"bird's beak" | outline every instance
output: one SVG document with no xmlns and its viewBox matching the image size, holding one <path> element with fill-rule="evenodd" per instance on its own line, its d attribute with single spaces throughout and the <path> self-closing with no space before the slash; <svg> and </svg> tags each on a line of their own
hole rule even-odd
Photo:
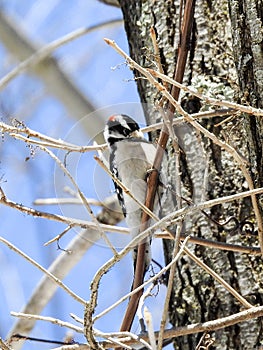
<svg viewBox="0 0 263 350">
<path fill-rule="evenodd" d="M 135 131 L 133 131 L 130 135 L 130 137 L 139 138 L 144 138 L 144 136 L 142 132 L 143 131 L 137 130 Z"/>
</svg>

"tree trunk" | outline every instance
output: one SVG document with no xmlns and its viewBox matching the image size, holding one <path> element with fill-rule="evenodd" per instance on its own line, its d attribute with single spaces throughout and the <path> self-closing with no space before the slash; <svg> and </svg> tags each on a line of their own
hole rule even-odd
<svg viewBox="0 0 263 350">
<path fill-rule="evenodd" d="M 233 51 L 238 74 L 239 88 L 239 99 L 244 103 L 248 103 L 254 107 L 263 108 L 263 1 L 229 1 L 230 14 L 232 26 L 233 47 Z M 262 186 L 263 182 L 263 165 L 262 142 L 263 122 L 261 117 L 248 116 L 244 118 L 245 124 L 244 126 L 247 136 L 250 164 L 251 172 L 254 177 L 254 183 L 258 186 Z"/>
<path fill-rule="evenodd" d="M 229 9 L 227 0 L 204 1 L 200 0 L 196 2 L 192 36 L 189 57 L 184 80 L 187 85 L 192 85 L 200 91 L 210 96 L 219 95 L 225 100 L 237 95 L 256 107 L 262 107 L 263 96 L 262 1 L 229 1 Z M 230 155 L 205 137 L 201 139 L 189 125 L 183 124 L 175 129 L 182 152 L 181 166 L 183 195 L 191 199 L 196 204 L 205 199 L 211 199 L 238 193 L 248 189 L 241 171 Z M 125 22 L 131 57 L 142 66 L 153 67 L 153 50 L 149 32 L 152 25 L 156 31 L 162 65 L 165 73 L 172 77 L 176 63 L 179 34 L 180 1 L 161 1 L 143 0 L 132 1 L 120 0 Z M 178 262 L 169 309 L 169 320 L 175 326 L 184 326 L 191 323 L 202 322 L 230 315 L 242 310 L 243 306 L 209 275 L 184 255 Z M 262 262 L 261 257 L 202 247 L 193 244 L 188 247 L 209 266 L 214 270 L 253 305 L 262 304 L 262 282 L 260 278 L 262 271 Z M 255 187 L 262 186 L 263 179 L 262 154 L 262 117 L 236 116 L 219 126 L 217 124 L 225 118 L 220 117 L 204 120 L 202 124 L 220 139 L 228 142 L 245 157 L 249 160 Z M 261 321 L 257 319 L 210 333 L 215 340 L 211 349 L 256 349 L 263 341 Z M 192 217 L 187 217 L 183 225 L 184 233 L 216 241 L 248 245 L 257 245 L 257 236 L 242 233 L 242 225 L 231 233 L 200 213 Z M 224 221 L 233 216 L 241 223 L 253 213 L 250 199 L 213 207 L 208 213 L 215 220 Z M 154 110 L 160 95 L 145 79 L 137 79 L 138 89 L 144 107 L 147 124 L 155 123 L 158 115 Z M 174 342 L 175 349 L 191 350 L 196 347 L 202 334 L 176 338 Z M 199 107 L 199 101 L 186 95 L 182 101 L 184 108 L 191 113 L 209 108 L 203 103 Z M 168 154 L 169 159 L 168 180 L 174 189 L 174 154 L 169 144 Z M 166 262 L 171 260 L 173 245 L 171 241 L 164 241 L 164 251 Z M 232 52 L 231 24 L 232 24 L 233 48 Z"/>
</svg>

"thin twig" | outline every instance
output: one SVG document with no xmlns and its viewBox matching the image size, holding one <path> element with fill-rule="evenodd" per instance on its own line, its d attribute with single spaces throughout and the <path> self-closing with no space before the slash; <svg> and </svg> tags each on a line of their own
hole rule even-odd
<svg viewBox="0 0 263 350">
<path fill-rule="evenodd" d="M 104 144 L 89 146 L 81 146 L 77 145 L 58 139 L 56 139 L 33 130 L 25 126 L 21 127 L 22 126 L 17 127 L 9 125 L 3 122 L 0 122 L 0 128 L 2 132 L 7 132 L 10 136 L 23 141 L 27 143 L 45 146 L 46 147 L 56 148 L 71 152 L 78 152 L 83 153 L 98 150 L 105 150 L 107 147 L 106 143 Z M 209 118 L 227 115 L 235 113 L 233 109 L 223 109 L 219 110 L 197 113 L 190 115 L 194 118 Z M 160 122 L 155 124 L 141 128 L 141 132 L 147 133 L 162 128 L 164 122 Z M 172 124 L 175 125 L 180 124 L 186 120 L 182 117 L 177 117 L 172 120 Z M 39 140 L 32 139 L 32 137 L 39 139 Z M 24 133 L 26 136 L 20 135 Z"/>
<path fill-rule="evenodd" d="M 64 223 L 72 227 L 75 226 L 81 227 L 86 229 L 91 228 L 93 229 L 97 226 L 92 222 L 86 221 L 58 215 L 40 211 L 30 208 L 14 202 L 6 198 L 4 193 L 0 187 L 0 192 L 2 195 L 0 199 L 0 203 L 23 212 L 30 215 L 60 222 Z M 249 247 L 226 243 L 213 241 L 196 237 L 189 237 L 190 241 L 203 246 L 236 252 L 251 254 L 256 255 L 260 255 L 260 249 L 256 247 Z M 112 225 L 100 224 L 104 231 L 110 232 L 114 232 L 124 234 L 130 233 L 128 228 Z M 171 239 L 171 234 L 170 236 L 167 232 L 157 233 L 155 235 L 156 238 L 160 238 Z M 185 239 L 185 236 L 181 236 L 181 240 Z M 225 199 L 223 196 L 223 201 L 220 203 L 223 203 Z"/>
<path fill-rule="evenodd" d="M 96 273 L 90 285 L 91 294 L 90 297 L 90 301 L 86 305 L 84 316 L 85 334 L 91 346 L 97 346 L 97 343 L 94 338 L 93 333 L 93 325 L 96 319 L 93 316 L 97 303 L 100 282 L 103 275 L 107 273 L 110 268 L 119 261 L 126 255 L 127 255 L 129 251 L 139 244 L 143 239 L 151 233 L 152 228 L 149 228 L 135 237 L 132 241 L 130 241 L 128 245 L 110 259 L 102 266 L 100 268 Z M 132 292 L 134 294 L 142 288 L 139 289 Z"/>
<path fill-rule="evenodd" d="M 152 218 L 156 220 L 158 220 L 158 217 L 141 202 L 132 194 L 131 190 L 126 187 L 108 168 L 100 158 L 96 156 L 94 156 L 94 158 L 102 168 L 113 180 L 117 185 L 121 187 L 124 192 L 140 206 L 140 208 L 144 211 Z"/>
<path fill-rule="evenodd" d="M 189 242 L 203 246 L 207 248 L 217 249 L 229 251 L 242 253 L 256 255 L 260 255 L 261 253 L 260 248 L 256 247 L 247 246 L 243 246 L 229 243 L 219 242 L 206 239 L 204 239 L 197 237 L 189 237 Z M 180 240 L 184 240 L 186 236 L 185 235 L 181 235 Z M 158 238 L 158 233 L 154 236 Z M 167 239 L 169 239 L 168 236 Z"/>
<path fill-rule="evenodd" d="M 156 281 L 151 284 L 150 284 L 148 288 L 145 290 L 140 298 L 138 305 L 137 311 L 137 315 L 141 328 L 141 333 L 145 332 L 146 330 L 145 324 L 144 321 L 144 315 L 143 308 L 146 298 L 150 297 L 152 295 L 151 293 L 154 288 L 155 288 Z"/>
<path fill-rule="evenodd" d="M 190 114 L 194 119 L 208 119 L 216 117 L 231 115 L 238 115 L 238 112 L 232 109 L 222 108 L 224 109 L 218 109 L 218 110 L 202 112 Z M 163 122 L 163 121 L 157 123 L 141 128 L 142 133 L 146 133 L 157 130 L 162 128 Z M 181 124 L 185 122 L 184 117 L 177 117 L 172 119 L 172 124 L 175 125 Z"/>
<path fill-rule="evenodd" d="M 78 316 L 72 313 L 70 313 L 70 317 L 74 319 L 73 320 L 83 325 L 84 321 L 83 318 L 81 318 Z"/>
<path fill-rule="evenodd" d="M 147 68 L 149 69 L 146 70 L 154 77 L 159 78 L 175 86 L 176 86 L 182 90 L 187 92 L 197 97 L 202 100 L 207 104 L 209 104 L 223 107 L 224 108 L 229 108 L 240 111 L 245 113 L 252 114 L 256 116 L 263 116 L 263 110 L 261 109 L 255 108 L 251 106 L 246 106 L 235 103 L 225 100 L 218 99 L 209 97 L 198 92 L 198 91 L 188 87 L 161 73 L 152 69 Z"/>
<path fill-rule="evenodd" d="M 44 243 L 44 246 L 47 246 L 51 244 L 56 241 L 58 241 L 68 232 L 72 229 L 72 226 L 68 225 L 62 232 L 48 241 Z"/>
<path fill-rule="evenodd" d="M 201 323 L 197 323 L 182 327 L 178 327 L 165 330 L 164 335 L 164 339 L 170 339 L 182 336 L 200 333 L 207 332 L 215 331 L 221 329 L 232 326 L 239 323 L 258 318 L 263 317 L 263 306 L 257 306 L 244 311 L 214 320 Z M 92 350 L 88 344 L 76 344 L 74 345 L 69 345 L 65 347 L 60 347 L 52 350 Z M 146 334 L 139 337 L 128 340 L 124 343 L 135 348 L 139 340 L 144 340 L 148 341 L 148 335 Z M 104 341 L 99 343 L 104 349 L 116 348 L 120 345 L 115 345 L 110 342 L 106 342 Z M 158 332 L 155 332 L 155 337 L 158 338 Z M 123 338 L 121 342 L 124 342 Z"/>
<path fill-rule="evenodd" d="M 62 327 L 65 327 L 75 331 L 76 332 L 84 334 L 83 333 L 83 327 L 79 327 L 72 324 L 68 322 L 62 321 L 62 320 L 51 317 L 39 315 L 20 313 L 22 312 L 11 312 L 12 316 L 24 319 L 33 319 L 35 320 L 47 322 L 58 325 Z M 123 345 L 121 342 L 116 339 L 112 338 L 117 335 L 115 333 L 104 333 L 95 329 L 94 328 L 94 333 L 95 335 L 106 339 L 116 345 Z M 130 336 L 129 338 L 131 339 L 134 337 Z M 128 349 L 132 349 L 132 348 L 128 346 Z M 118 335 L 122 335 L 123 337 L 123 334 L 118 334 Z M 126 336 L 126 340 L 127 338 L 127 334 L 125 334 Z"/>
<path fill-rule="evenodd" d="M 261 317 L 263 317 L 263 306 L 259 306 L 257 307 L 253 307 L 247 310 L 236 313 L 229 316 L 224 317 L 214 320 L 201 323 L 197 323 L 191 324 L 187 326 L 168 329 L 164 331 L 164 339 L 170 339 L 192 334 L 215 331 L 221 329 L 232 326 L 236 324 Z M 142 335 L 139 337 L 131 333 L 127 332 L 112 333 L 112 336 L 116 336 L 121 335 L 125 336 L 126 334 L 131 338 L 119 339 L 126 345 L 134 347 L 140 342 L 149 341 L 148 334 Z M 75 344 L 64 347 L 55 348 L 58 350 L 69 350 L 67 349 L 76 350 L 87 350 L 91 347 L 87 344 Z M 116 348 L 120 346 L 111 342 L 103 341 L 98 344 L 104 349 Z M 158 336 L 158 332 L 155 332 L 155 338 L 159 337 Z M 108 335 L 106 332 L 105 336 Z M 5 350 L 10 350 L 9 348 Z"/>
<path fill-rule="evenodd" d="M 78 186 L 74 179 L 63 163 L 60 160 L 54 153 L 45 147 L 41 146 L 39 147 L 47 153 L 48 153 L 51 158 L 55 160 L 55 161 L 59 166 L 67 177 L 69 178 L 76 190 L 83 203 L 84 206 L 87 210 L 92 220 L 95 224 L 98 230 L 103 238 L 105 242 L 112 251 L 114 255 L 115 253 L 116 255 L 116 249 L 115 249 L 106 235 L 101 225 L 98 221 L 91 208 L 85 196 Z"/>
<path fill-rule="evenodd" d="M 151 284 L 153 283 L 173 266 L 178 260 L 181 256 L 183 252 L 183 250 L 187 243 L 190 237 L 186 237 L 182 243 L 182 244 L 178 253 L 171 262 L 164 267 L 156 274 L 151 278 L 138 287 L 127 294 L 121 298 L 116 302 L 99 314 L 94 317 L 94 322 L 109 312 L 120 304 L 128 298 L 139 291 L 139 290 L 144 288 L 146 285 Z M 139 234 L 142 235 L 143 233 Z"/>
<path fill-rule="evenodd" d="M 30 314 L 26 314 L 21 312 L 15 312 L 11 311 L 11 316 L 12 316 L 25 319 L 31 319 L 43 321 L 47 322 L 71 329 L 79 333 L 82 333 L 83 335 L 83 327 L 79 327 L 72 324 L 68 322 L 63 321 L 59 319 L 51 317 L 39 315 Z"/>
<path fill-rule="evenodd" d="M 58 140 L 57 142 L 50 142 L 42 140 L 36 140 L 20 134 L 14 133 L 10 133 L 9 135 L 14 138 L 25 142 L 29 144 L 34 144 L 34 145 L 59 149 L 66 150 L 70 152 L 78 152 L 83 153 L 86 151 L 93 151 L 94 149 L 89 147 L 93 147 L 91 146 L 82 146 L 72 145 L 65 142 L 64 141 L 62 142 Z"/>
<path fill-rule="evenodd" d="M 28 207 L 10 200 L 6 197 L 4 192 L 0 186 L 0 203 L 22 212 L 29 215 L 36 217 L 43 218 L 67 224 L 67 225 L 80 227 L 83 228 L 95 228 L 98 226 L 94 222 L 78 219 L 73 218 L 41 211 Z M 116 225 L 110 225 L 100 224 L 104 231 L 122 233 L 126 234 L 129 232 L 127 228 L 115 226 Z"/>
<path fill-rule="evenodd" d="M 154 331 L 153 325 L 152 316 L 150 312 L 146 306 L 144 308 L 144 317 L 147 327 L 148 336 L 150 345 L 151 345 L 150 349 L 152 350 L 156 350 L 157 349 L 156 345 L 156 341 Z"/>
<path fill-rule="evenodd" d="M 19 249 L 7 240 L 2 237 L 0 237 L 0 241 L 4 244 L 10 249 L 14 251 L 21 256 L 26 260 L 30 262 L 33 266 L 37 267 L 40 271 L 47 275 L 51 280 L 64 290 L 73 298 L 77 301 L 81 303 L 82 305 L 86 305 L 86 301 L 80 297 L 69 288 L 59 279 L 52 274 L 33 259 Z"/>
<path fill-rule="evenodd" d="M 149 344 L 143 339 L 139 336 L 130 332 L 126 331 L 122 332 L 115 332 L 107 333 L 101 332 L 101 334 L 100 335 L 96 329 L 96 335 L 106 338 L 109 337 L 114 338 L 115 341 L 116 339 L 116 338 L 120 341 L 127 343 L 127 339 L 128 341 L 131 339 L 135 340 L 136 342 L 137 343 L 142 345 L 145 347 L 149 347 Z M 126 343 L 125 346 L 127 346 Z"/>
<path fill-rule="evenodd" d="M 213 270 L 209 267 L 202 261 L 198 258 L 187 248 L 185 248 L 184 251 L 191 259 L 205 271 L 209 274 L 219 283 L 230 293 L 244 306 L 247 308 L 250 308 L 254 306 L 251 304 L 244 298 L 233 288 L 222 278 Z"/>
<path fill-rule="evenodd" d="M 150 34 L 153 46 L 154 51 L 154 55 L 155 61 L 157 64 L 158 69 L 160 72 L 160 73 L 164 74 L 163 67 L 161 62 L 159 46 L 158 46 L 156 34 L 155 29 L 152 25 L 150 29 Z M 167 86 L 166 86 L 167 88 L 169 87 Z"/>
<path fill-rule="evenodd" d="M 213 206 L 237 200 L 253 195 L 255 195 L 263 193 L 263 188 L 259 188 L 252 190 L 246 191 L 236 194 L 215 199 L 203 202 L 199 204 L 188 207 L 183 208 L 180 210 L 171 213 L 158 221 L 158 223 L 154 225 L 137 237 L 134 241 L 136 242 L 135 245 L 141 240 L 145 239 L 149 233 L 156 230 L 160 228 L 163 229 L 175 222 L 181 217 L 200 211 L 213 207 Z M 61 216 L 40 211 L 27 207 L 7 199 L 1 187 L 0 188 L 0 203 L 8 206 L 30 215 L 44 218 L 53 220 L 64 223 L 68 225 L 78 226 L 84 228 L 95 228 L 96 226 L 93 222 Z M 127 228 L 101 224 L 104 230 L 110 232 L 114 232 L 127 234 L 129 232 Z M 250 250 L 246 251 L 250 253 Z"/>
<path fill-rule="evenodd" d="M 69 198 L 61 197 L 62 198 L 57 197 L 55 198 L 39 198 L 35 200 L 34 200 L 33 204 L 36 205 L 62 205 L 66 204 L 66 205 L 70 204 L 77 205 L 81 205 L 83 204 L 80 198 L 78 196 L 77 198 L 73 197 L 67 197 Z M 96 206 L 103 207 L 103 202 L 92 198 L 86 198 L 87 202 L 91 205 Z"/>
<path fill-rule="evenodd" d="M 239 323 L 258 318 L 263 316 L 263 306 L 259 306 L 257 307 L 253 307 L 244 311 L 214 320 L 200 323 L 191 324 L 187 326 L 179 327 L 172 328 L 164 331 L 164 339 L 170 339 L 178 337 L 193 334 L 202 333 L 207 331 L 209 332 L 225 328 Z M 102 342 L 101 344 L 105 349 L 113 347 L 111 343 Z M 141 339 L 148 340 L 148 335 L 141 335 Z M 128 341 L 127 344 L 135 346 L 134 341 Z M 158 338 L 158 332 L 155 332 L 155 337 Z"/>
<path fill-rule="evenodd" d="M 0 338 L 0 348 L 3 350 L 12 350 L 12 348 L 7 345 L 1 337 Z"/>
<path fill-rule="evenodd" d="M 163 340 L 163 336 L 166 324 L 167 324 L 168 312 L 170 304 L 170 300 L 172 291 L 174 284 L 174 278 L 176 270 L 176 264 L 172 265 L 170 270 L 169 277 L 167 285 L 166 295 L 163 307 L 161 320 L 160 323 L 159 333 L 158 340 L 158 350 L 162 349 Z M 175 257 L 178 252 L 180 244 L 180 237 L 182 226 L 182 221 L 180 221 L 177 226 L 176 231 L 176 236 L 173 250 L 172 254 L 172 258 Z"/>
<path fill-rule="evenodd" d="M 154 26 L 151 26 L 150 30 L 150 34 L 154 51 L 154 56 L 156 64 L 160 73 L 164 74 L 163 66 L 161 62 L 160 52 L 159 47 L 157 41 L 156 32 Z M 159 106 L 163 107 L 164 102 L 164 98 L 163 95 L 161 99 L 158 103 Z M 168 84 L 164 83 L 166 84 L 165 86 L 168 90 Z"/>
<path fill-rule="evenodd" d="M 31 129 L 24 125 L 15 126 L 7 124 L 3 122 L 0 122 L 0 126 L 1 132 L 9 133 L 9 135 L 15 138 L 22 140 L 27 143 L 30 143 L 44 146 L 49 147 L 61 149 L 72 152 L 78 152 L 82 153 L 90 151 L 99 150 L 103 150 L 108 146 L 105 144 L 93 146 L 81 146 L 77 145 L 64 141 L 60 139 L 56 139 Z M 39 140 L 32 139 L 32 137 L 36 138 Z M 24 134 L 28 136 L 20 135 Z"/>
<path fill-rule="evenodd" d="M 87 344 L 75 344 L 71 345 L 65 345 L 58 347 L 50 349 L 51 350 L 92 350 L 90 346 Z M 109 346 L 110 348 L 113 346 Z M 110 342 L 109 344 L 111 344 Z"/>
</svg>

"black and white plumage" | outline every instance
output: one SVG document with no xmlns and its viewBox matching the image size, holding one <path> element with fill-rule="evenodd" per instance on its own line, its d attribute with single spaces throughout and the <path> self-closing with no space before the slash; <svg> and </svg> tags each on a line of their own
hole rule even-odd
<svg viewBox="0 0 263 350">
<path fill-rule="evenodd" d="M 155 146 L 144 138 L 143 134 L 140 130 L 139 126 L 133 119 L 126 115 L 121 114 L 114 115 L 109 118 L 104 131 L 104 136 L 110 151 L 110 169 L 141 203 L 145 202 L 147 186 L 147 173 L 152 167 L 156 152 Z M 129 196 L 114 182 L 117 195 L 125 217 L 127 225 L 130 228 L 133 239 L 140 231 L 142 210 L 138 204 Z M 151 261 L 151 251 L 150 247 L 151 239 L 147 237 L 145 252 L 145 269 L 148 269 Z M 137 248 L 135 248 L 133 253 L 134 263 L 136 259 Z M 155 201 L 157 208 L 158 194 Z"/>
</svg>

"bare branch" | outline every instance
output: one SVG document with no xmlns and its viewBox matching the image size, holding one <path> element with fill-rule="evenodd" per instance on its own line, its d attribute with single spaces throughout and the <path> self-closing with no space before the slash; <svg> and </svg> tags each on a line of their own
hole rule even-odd
<svg viewBox="0 0 263 350">
<path fill-rule="evenodd" d="M 83 204 L 80 198 L 76 198 L 72 197 L 67 198 L 63 197 L 59 198 L 58 197 L 56 198 L 39 198 L 35 200 L 34 200 L 33 204 L 36 205 L 62 205 L 64 204 L 83 205 Z M 88 198 L 86 199 L 89 204 L 95 206 L 103 206 L 103 202 L 96 200 L 92 198 Z"/>
<path fill-rule="evenodd" d="M 185 248 L 184 251 L 190 258 L 204 270 L 209 274 L 219 283 L 230 293 L 244 306 L 247 308 L 250 308 L 254 306 L 251 304 L 244 298 L 233 288 L 222 278 L 213 270 L 210 268 L 192 253 L 191 252 L 188 248 Z"/>
<path fill-rule="evenodd" d="M 13 312 L 12 310 L 11 314 L 12 316 L 17 317 L 22 319 L 26 319 L 30 320 L 32 319 L 36 321 L 38 320 L 47 322 L 71 329 L 79 333 L 83 333 L 83 327 L 78 327 L 68 322 L 63 321 L 52 317 L 45 316 L 32 314 L 28 314 L 20 312 Z"/>
<path fill-rule="evenodd" d="M 4 342 L 2 338 L 0 338 L 0 348 L 3 350 L 12 350 L 11 347 L 10 347 Z"/>
<path fill-rule="evenodd" d="M 194 334 L 205 332 L 209 332 L 235 325 L 236 324 L 261 317 L 263 316 L 263 306 L 259 306 L 257 307 L 253 307 L 247 310 L 221 318 L 214 320 L 202 323 L 198 323 L 187 325 L 189 326 L 172 328 L 164 331 L 164 339 L 170 339 L 185 335 Z M 87 345 L 81 344 L 74 347 L 70 347 L 64 348 L 66 350 L 72 349 L 81 350 L 86 350 L 91 348 Z M 111 343 L 101 342 L 100 345 L 105 349 L 118 347 Z M 138 343 L 133 340 L 130 340 L 124 344 L 134 346 Z M 148 340 L 148 335 L 141 335 L 140 339 Z M 60 347 L 55 350 L 63 350 L 64 347 Z M 155 332 L 155 337 L 158 338 L 158 332 Z"/>
<path fill-rule="evenodd" d="M 45 212 L 34 209 L 15 202 L 7 199 L 1 187 L 0 188 L 0 203 L 25 213 L 36 217 L 43 218 L 59 222 L 64 223 L 72 227 L 77 226 L 83 228 L 90 228 L 94 229 L 98 226 L 93 222 L 88 221 L 79 219 L 72 218 L 59 215 Z M 105 231 L 112 232 L 124 233 L 128 234 L 128 229 L 123 227 L 124 228 L 110 225 L 100 224 L 101 228 Z"/>
<path fill-rule="evenodd" d="M 258 307 L 254 307 L 244 311 L 225 317 L 215 320 L 202 323 L 194 324 L 184 327 L 179 327 L 173 328 L 164 332 L 164 339 L 166 339 L 181 336 L 190 334 L 194 334 L 207 331 L 212 331 L 223 328 L 231 326 L 238 323 L 263 316 L 263 305 Z"/>
<path fill-rule="evenodd" d="M 197 91 L 177 82 L 173 79 L 169 77 L 151 69 L 147 69 L 152 76 L 159 78 L 171 84 L 180 88 L 180 89 L 185 91 L 199 98 L 205 102 L 207 104 L 209 104 L 223 107 L 224 108 L 229 108 L 240 111 L 245 113 L 252 114 L 256 116 L 263 116 L 263 110 L 261 109 L 255 108 L 251 106 L 246 106 L 231 102 L 226 100 L 222 100 L 203 95 Z"/>
<path fill-rule="evenodd" d="M 81 259 L 86 252 L 100 237 L 100 235 L 97 230 L 93 228 L 88 231 L 83 229 L 80 234 L 76 235 L 65 249 L 65 251 L 71 251 L 71 254 L 69 254 L 62 252 L 49 268 L 50 272 L 62 280 Z M 21 310 L 25 313 L 32 313 L 39 314 L 44 307 L 53 296 L 58 286 L 50 280 L 47 276 L 43 276 L 29 300 L 28 304 Z M 9 339 L 14 334 L 18 333 L 23 334 L 28 334 L 35 324 L 35 320 L 31 319 L 32 320 L 19 320 L 9 332 Z M 18 343 L 15 343 L 13 347 L 18 350 L 22 345 L 22 340 Z"/>
<path fill-rule="evenodd" d="M 59 166 L 67 177 L 69 178 L 76 190 L 83 203 L 84 206 L 88 212 L 96 226 L 101 235 L 106 243 L 115 255 L 116 251 L 110 241 L 105 234 L 105 233 L 102 227 L 98 221 L 91 208 L 85 196 L 78 186 L 74 179 L 63 163 L 60 160 L 54 153 L 45 147 L 41 146 L 41 147 L 45 152 L 49 154 L 51 158 L 55 160 L 55 161 Z"/>
<path fill-rule="evenodd" d="M 152 319 L 152 316 L 147 307 L 145 305 L 144 310 L 144 316 L 147 327 L 148 336 L 149 340 L 149 342 L 151 345 L 151 347 L 148 347 L 152 350 L 156 350 L 157 349 L 156 345 L 156 341 L 154 331 Z"/>
<path fill-rule="evenodd" d="M 54 275 L 39 264 L 33 259 L 19 249 L 7 240 L 2 237 L 0 237 L 0 241 L 4 244 L 10 249 L 14 251 L 21 256 L 26 260 L 36 267 L 42 272 L 48 276 L 51 280 L 64 290 L 73 298 L 77 301 L 84 305 L 86 304 L 85 300 L 80 297 L 64 284 L 63 284 L 61 280 L 55 276 Z"/>
<path fill-rule="evenodd" d="M 174 259 L 166 266 L 162 269 L 160 271 L 147 281 L 121 298 L 116 302 L 113 304 L 108 308 L 93 318 L 94 322 L 116 307 L 125 300 L 134 294 L 136 294 L 139 290 L 143 289 L 146 285 L 153 283 L 174 265 L 178 260 L 182 254 L 183 250 L 186 245 L 188 241 L 189 237 L 186 237 L 183 243 L 182 244 L 180 249 L 178 253 Z M 136 237 L 136 240 L 140 236 L 144 235 L 143 231 L 139 236 Z"/>
</svg>

